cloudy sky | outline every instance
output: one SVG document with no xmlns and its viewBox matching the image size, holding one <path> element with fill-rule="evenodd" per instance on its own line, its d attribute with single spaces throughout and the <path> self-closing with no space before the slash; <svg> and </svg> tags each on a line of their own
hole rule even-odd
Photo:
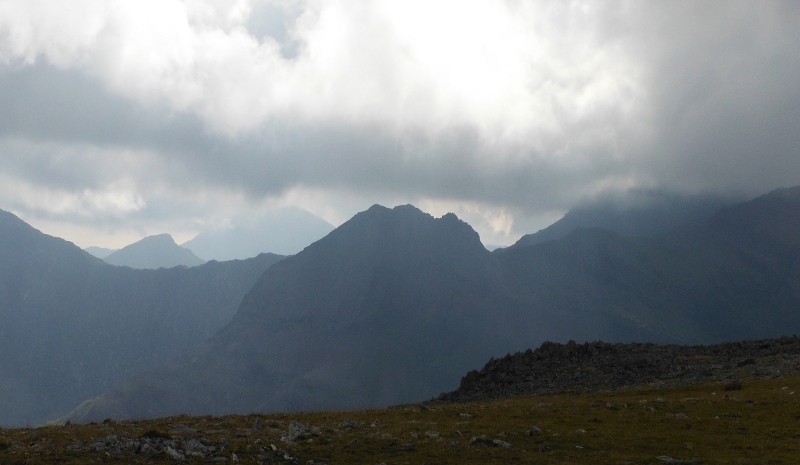
<svg viewBox="0 0 800 465">
<path fill-rule="evenodd" d="M 304 208 L 336 225 L 375 203 L 391 206 L 410 202 L 438 217 L 451 210 L 474 226 L 487 244 L 507 244 L 558 219 L 571 206 L 601 194 L 635 188 L 656 188 L 688 193 L 716 192 L 752 195 L 800 183 L 800 2 L 673 1 L 669 2 L 523 1 L 105 0 L 0 0 L 0 209 L 12 211 L 41 230 L 81 245 L 122 246 L 147 234 L 171 232 L 180 243 L 206 228 L 290 204 Z"/>
</svg>

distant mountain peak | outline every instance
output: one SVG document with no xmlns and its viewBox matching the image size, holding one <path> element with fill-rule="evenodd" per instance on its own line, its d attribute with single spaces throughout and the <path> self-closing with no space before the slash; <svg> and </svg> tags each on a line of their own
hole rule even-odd
<svg viewBox="0 0 800 465">
<path fill-rule="evenodd" d="M 438 237 L 442 240 L 442 246 L 453 245 L 454 241 L 467 244 L 476 251 L 485 251 L 478 233 L 467 223 L 461 220 L 454 213 L 448 213 L 440 218 L 436 218 L 412 205 L 408 204 L 388 208 L 377 204 L 364 211 L 357 214 L 330 235 L 330 240 L 337 240 L 346 237 L 361 237 L 361 242 L 368 237 L 382 237 L 384 241 L 394 237 L 398 240 L 406 241 L 416 238 L 426 237 L 428 241 Z"/>
<path fill-rule="evenodd" d="M 162 241 L 168 241 L 174 243 L 174 239 L 172 238 L 171 234 L 167 233 L 161 233 L 163 234 L 159 234 L 148 236 L 142 239 L 142 241 L 153 241 L 157 240 Z"/>
<path fill-rule="evenodd" d="M 116 251 L 116 249 L 112 249 L 95 246 L 89 246 L 83 250 L 98 258 L 102 259 L 106 257 L 112 253 Z"/>
<path fill-rule="evenodd" d="M 410 204 L 400 205 L 393 207 L 386 207 L 379 204 L 375 204 L 366 210 L 356 214 L 350 221 L 362 218 L 371 218 L 395 216 L 402 215 L 406 217 L 427 217 L 432 219 L 433 216 L 424 212 L 413 205 Z"/>
<path fill-rule="evenodd" d="M 177 245 L 170 234 L 165 233 L 156 235 L 148 236 L 113 253 L 103 259 L 108 263 L 114 265 L 142 269 L 169 268 L 176 266 L 196 266 L 206 262 L 193 254 L 190 250 Z"/>
<path fill-rule="evenodd" d="M 331 224 L 307 211 L 296 207 L 285 207 L 261 213 L 251 217 L 231 219 L 225 228 L 209 228 L 201 232 L 194 238 L 181 245 L 191 250 L 199 257 L 206 259 L 222 260 L 243 259 L 270 252 L 285 255 L 292 255 L 328 234 L 334 228 Z"/>
<path fill-rule="evenodd" d="M 161 234 L 153 235 L 144 237 L 139 241 L 135 244 L 148 244 L 171 245 L 177 245 L 170 233 L 163 233 Z"/>
<path fill-rule="evenodd" d="M 451 212 L 444 215 L 440 218 L 436 218 L 432 215 L 423 211 L 411 204 L 400 205 L 390 208 L 377 204 L 373 204 L 370 208 L 355 215 L 349 222 L 358 219 L 380 218 L 382 217 L 394 219 L 416 219 L 422 221 L 442 221 L 446 223 L 453 222 L 465 225 L 471 229 L 467 223 L 458 218 L 458 216 Z"/>
</svg>

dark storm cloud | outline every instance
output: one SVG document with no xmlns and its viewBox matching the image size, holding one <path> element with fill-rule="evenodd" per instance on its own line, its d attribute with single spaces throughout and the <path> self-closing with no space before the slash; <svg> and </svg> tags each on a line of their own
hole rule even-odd
<svg viewBox="0 0 800 465">
<path fill-rule="evenodd" d="M 748 2 L 676 2 L 648 4 L 634 33 L 642 42 L 634 49 L 645 62 L 652 130 L 655 136 L 651 156 L 643 155 L 640 168 L 660 184 L 679 189 L 736 190 L 756 194 L 780 186 L 800 184 L 800 60 L 800 6 L 795 2 L 752 3 Z"/>
<path fill-rule="evenodd" d="M 224 192 L 243 194 L 253 201 L 282 195 L 298 187 L 357 196 L 363 199 L 438 199 L 511 209 L 522 225 L 524 218 L 564 209 L 594 196 L 636 187 L 691 192 L 716 191 L 756 194 L 781 186 L 800 184 L 800 7 L 791 2 L 749 3 L 745 2 L 587 3 L 581 12 L 562 3 L 519 4 L 508 14 L 532 18 L 530 44 L 538 61 L 527 62 L 516 92 L 531 109 L 510 98 L 508 107 L 492 104 L 493 88 L 471 101 L 456 101 L 472 93 L 445 95 L 430 93 L 444 88 L 433 71 L 417 73 L 401 48 L 391 48 L 393 37 L 375 38 L 382 57 L 375 76 L 366 75 L 374 64 L 359 33 L 373 30 L 353 28 L 347 56 L 320 68 L 294 21 L 301 15 L 299 7 L 259 2 L 244 26 L 265 45 L 275 38 L 281 56 L 267 63 L 295 77 L 279 84 L 293 102 L 266 99 L 279 109 L 249 105 L 249 101 L 270 93 L 279 73 L 235 81 L 238 72 L 197 61 L 198 77 L 219 71 L 205 91 L 178 105 L 154 86 L 151 97 L 134 84 L 104 78 L 106 55 L 78 66 L 53 66 L 44 57 L 31 65 L 11 63 L 0 70 L 0 173 L 46 189 L 99 190 L 123 178 L 131 195 L 140 195 L 148 206 L 116 219 L 166 217 L 191 210 L 199 215 L 203 206 L 188 207 L 192 199 Z M 559 21 L 551 29 L 533 20 L 538 7 Z M 186 90 L 171 81 L 199 82 L 178 74 L 165 77 L 164 89 Z M 226 67 L 264 58 L 265 51 L 231 56 L 240 61 Z M 429 87 L 416 88 L 422 78 L 432 78 Z M 371 97 L 387 106 L 371 105 Z"/>
<path fill-rule="evenodd" d="M 141 183 L 158 179 L 195 188 L 204 186 L 239 189 L 254 197 L 277 195 L 298 183 L 333 189 L 349 189 L 382 196 L 406 193 L 508 204 L 541 205 L 552 201 L 562 185 L 568 186 L 599 174 L 600 166 L 575 172 L 565 169 L 559 170 L 531 156 L 533 162 L 487 162 L 494 158 L 482 147 L 476 129 L 465 126 L 440 133 L 433 139 L 423 133 L 404 135 L 403 140 L 378 125 L 315 124 L 311 125 L 280 121 L 267 121 L 257 133 L 234 139 L 208 133 L 194 116 L 141 105 L 108 92 L 99 81 L 77 72 L 61 70 L 42 64 L 0 73 L 0 104 L 8 110 L 0 113 L 0 134 L 7 139 L 21 139 L 45 143 L 2 155 L 5 172 L 14 172 L 39 185 L 69 189 L 98 187 L 124 173 L 142 177 Z M 153 151 L 159 163 L 143 166 L 140 173 L 127 165 L 131 163 L 97 148 Z M 598 166 L 604 157 L 587 157 Z"/>
<path fill-rule="evenodd" d="M 740 2 L 643 3 L 628 9 L 609 9 L 598 40 L 610 47 L 623 47 L 640 68 L 643 93 L 637 103 L 642 120 L 631 120 L 612 114 L 566 126 L 560 139 L 552 141 L 543 151 L 524 146 L 495 146 L 482 144 L 480 131 L 467 125 L 450 128 L 431 137 L 410 131 L 400 137 L 379 127 L 335 125 L 284 128 L 284 137 L 264 143 L 253 143 L 271 153 L 264 168 L 275 167 L 270 185 L 279 185 L 281 179 L 334 188 L 346 187 L 368 191 L 412 192 L 434 197 L 480 201 L 530 210 L 567 207 L 579 195 L 592 195 L 581 188 L 606 179 L 630 179 L 631 185 L 692 192 L 713 191 L 757 194 L 779 186 L 800 184 L 800 58 L 800 7 L 790 2 L 759 4 Z M 576 147 L 564 162 L 552 155 L 590 131 L 605 130 L 617 131 L 610 143 Z M 264 187 L 256 176 L 245 184 L 257 192 Z M 520 155 L 509 160 L 492 152 L 517 151 Z M 611 182 L 608 189 L 623 189 L 631 186 Z"/>
<path fill-rule="evenodd" d="M 0 135 L 7 137 L 22 137 L 39 140 L 54 140 L 64 142 L 84 142 L 119 145 L 128 144 L 162 146 L 182 140 L 182 133 L 199 131 L 201 127 L 197 120 L 186 115 L 175 115 L 163 108 L 148 108 L 107 91 L 105 85 L 97 79 L 75 70 L 61 70 L 40 61 L 30 66 L 0 66 L 0 104 L 4 110 L 0 114 Z"/>
</svg>

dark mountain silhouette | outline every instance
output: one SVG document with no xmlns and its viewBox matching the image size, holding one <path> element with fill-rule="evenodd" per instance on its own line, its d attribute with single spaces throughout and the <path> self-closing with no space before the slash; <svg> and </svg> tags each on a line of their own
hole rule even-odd
<svg viewBox="0 0 800 465">
<path fill-rule="evenodd" d="M 182 247 L 176 244 L 170 234 L 161 234 L 146 237 L 106 256 L 103 260 L 111 265 L 124 266 L 139 269 L 146 269 L 169 268 L 177 266 L 195 266 L 203 264 L 205 261 L 193 254 L 191 250 Z"/>
<path fill-rule="evenodd" d="M 313 242 L 323 237 L 334 229 L 332 225 L 318 217 L 302 209 L 289 207 L 272 211 L 259 217 L 244 219 L 227 229 L 203 231 L 190 241 L 181 245 L 191 250 L 199 257 L 206 259 L 227 260 L 253 257 L 264 251 L 286 255 L 295 254 Z"/>
<path fill-rule="evenodd" d="M 361 407 L 394 403 L 399 400 L 423 398 L 433 386 L 445 386 L 492 353 L 517 345 L 483 336 L 477 329 L 494 321 L 491 306 L 502 300 L 500 277 L 475 231 L 451 214 L 437 220 L 411 206 L 389 209 L 375 206 L 351 219 L 326 237 L 270 268 L 243 301 L 235 321 L 209 342 L 150 374 L 139 376 L 101 398 L 83 405 L 74 416 L 83 420 L 102 415 L 120 417 L 161 415 L 170 412 L 204 412 Z M 491 324 L 500 332 L 507 324 Z"/>
<path fill-rule="evenodd" d="M 575 317 L 594 322 L 597 332 L 586 337 L 578 332 L 575 339 L 594 340 L 703 343 L 775 337 L 800 330 L 800 316 L 795 310 L 800 307 L 800 276 L 796 269 L 800 263 L 800 219 L 800 187 L 778 190 L 754 200 L 723 208 L 696 226 L 661 236 L 635 237 L 598 229 L 578 229 L 561 239 L 498 254 L 498 259 L 513 271 L 531 297 L 551 294 L 550 305 L 562 305 L 569 301 L 572 309 L 581 309 Z M 604 326 L 610 321 L 627 322 L 628 326 L 621 334 Z"/>
<path fill-rule="evenodd" d="M 690 196 L 655 190 L 634 189 L 621 196 L 602 198 L 592 203 L 571 209 L 563 218 L 536 233 L 523 236 L 509 248 L 533 245 L 546 241 L 559 239 L 578 228 L 598 228 L 634 236 L 649 236 L 668 233 L 707 220 L 720 208 L 736 203 L 733 199 L 712 195 L 698 195 Z"/>
<path fill-rule="evenodd" d="M 85 251 L 98 258 L 102 259 L 106 257 L 118 249 L 112 249 L 94 246 L 90 246 L 83 249 Z"/>
<path fill-rule="evenodd" d="M 612 342 L 714 343 L 727 340 L 768 338 L 799 331 L 800 316 L 800 188 L 775 191 L 756 200 L 724 208 L 694 226 L 660 235 L 634 236 L 601 229 L 577 229 L 556 240 L 491 254 L 481 245 L 477 233 L 450 213 L 438 220 L 410 206 L 388 209 L 376 206 L 356 216 L 324 238 L 268 270 L 245 297 L 234 320 L 207 343 L 80 406 L 68 417 L 74 420 L 211 413 L 376 407 L 425 399 L 457 386 L 461 375 L 482 365 L 490 356 L 536 347 L 545 340 L 602 340 Z"/>
<path fill-rule="evenodd" d="M 211 262 L 195 267 L 152 270 L 137 270 L 109 265 L 64 240 L 43 234 L 9 213 L 0 210 L 0 394 L 0 424 L 9 425 L 36 424 L 68 412 L 87 398 L 98 395 L 138 372 L 158 366 L 187 348 L 205 340 L 230 321 L 243 297 L 264 271 L 282 257 L 267 254 L 245 261 Z"/>
</svg>

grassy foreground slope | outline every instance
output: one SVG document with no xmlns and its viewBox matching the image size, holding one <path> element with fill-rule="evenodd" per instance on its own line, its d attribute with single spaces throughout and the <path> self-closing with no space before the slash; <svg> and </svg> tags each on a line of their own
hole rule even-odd
<svg viewBox="0 0 800 465">
<path fill-rule="evenodd" d="M 796 375 L 777 379 L 744 381 L 741 385 L 698 385 L 664 388 L 652 385 L 610 392 L 573 395 L 532 396 L 462 404 L 405 405 L 379 410 L 211 417 L 171 417 L 161 419 L 0 430 L 0 462 L 9 464 L 66 463 L 205 463 L 454 464 L 518 463 L 633 464 L 690 463 L 716 464 L 796 463 L 800 454 L 800 377 Z"/>
</svg>

